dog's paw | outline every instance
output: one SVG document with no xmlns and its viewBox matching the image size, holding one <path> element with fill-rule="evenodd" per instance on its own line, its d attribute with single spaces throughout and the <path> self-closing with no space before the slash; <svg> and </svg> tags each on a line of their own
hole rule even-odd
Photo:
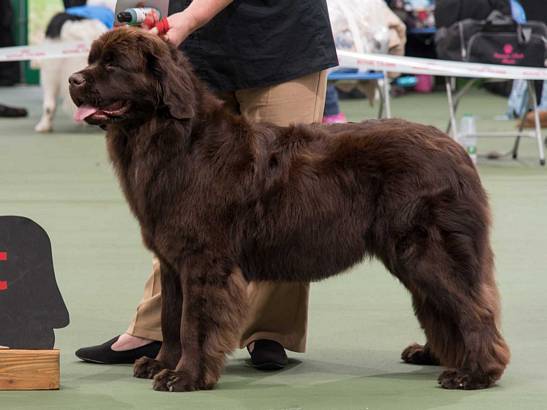
<svg viewBox="0 0 547 410">
<path fill-rule="evenodd" d="M 53 128 L 51 122 L 41 120 L 35 127 L 34 130 L 37 132 L 41 133 L 45 133 L 52 132 Z"/>
<path fill-rule="evenodd" d="M 472 372 L 459 369 L 450 369 L 443 372 L 438 378 L 438 382 L 443 388 L 450 389 L 472 390 L 488 388 L 493 384 L 493 380 L 487 375 L 483 373 Z"/>
<path fill-rule="evenodd" d="M 420 365 L 439 365 L 439 360 L 435 357 L 431 353 L 430 349 L 424 346 L 414 343 L 415 344 L 410 345 L 403 351 L 401 355 L 401 359 L 406 363 Z"/>
<path fill-rule="evenodd" d="M 163 363 L 148 357 L 143 357 L 136 360 L 134 364 L 133 371 L 133 375 L 137 378 L 152 379 L 159 373 L 168 367 Z"/>
<path fill-rule="evenodd" d="M 153 389 L 157 391 L 176 392 L 186 392 L 200 390 L 207 390 L 212 388 L 214 386 L 204 386 L 191 379 L 187 372 L 183 371 L 175 371 L 166 369 L 157 374 L 154 378 L 154 382 Z"/>
</svg>

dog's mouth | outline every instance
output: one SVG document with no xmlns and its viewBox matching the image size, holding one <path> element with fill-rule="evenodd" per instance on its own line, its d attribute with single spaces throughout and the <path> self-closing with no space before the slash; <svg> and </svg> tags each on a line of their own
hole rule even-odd
<svg viewBox="0 0 547 410">
<path fill-rule="evenodd" d="M 129 105 L 123 101 L 119 101 L 104 107 L 97 107 L 86 104 L 79 105 L 75 113 L 74 118 L 77 122 L 85 121 L 91 124 L 102 124 L 116 119 L 124 115 L 129 110 Z"/>
</svg>

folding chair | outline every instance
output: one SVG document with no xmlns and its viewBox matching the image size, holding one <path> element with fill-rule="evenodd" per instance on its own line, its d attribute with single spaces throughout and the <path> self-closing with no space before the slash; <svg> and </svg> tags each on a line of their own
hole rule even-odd
<svg viewBox="0 0 547 410">
<path fill-rule="evenodd" d="M 529 108 L 533 110 L 535 122 L 535 129 L 532 131 L 524 131 L 524 124 L 526 114 L 526 111 L 521 118 L 518 130 L 512 152 L 513 159 L 517 159 L 520 141 L 522 137 L 533 138 L 537 140 L 539 161 L 541 166 L 545 166 L 545 158 L 544 145 L 538 111 L 538 103 L 534 87 L 534 80 L 528 80 L 529 100 Z M 458 139 L 459 135 L 456 120 L 456 114 L 460 101 L 468 92 L 479 79 L 470 79 L 454 96 L 453 92 L 454 86 L 454 77 L 445 77 L 446 89 L 450 116 L 447 131 L 454 139 Z M 515 137 L 515 133 L 511 132 L 478 132 L 476 137 Z"/>
<path fill-rule="evenodd" d="M 391 113 L 390 90 L 389 79 L 386 72 L 359 71 L 357 70 L 332 71 L 328 76 L 328 81 L 353 80 L 357 80 L 361 81 L 368 80 L 376 80 L 377 87 L 380 97 L 380 105 L 378 114 L 378 118 L 391 118 Z M 381 86 L 379 80 L 383 80 Z"/>
</svg>

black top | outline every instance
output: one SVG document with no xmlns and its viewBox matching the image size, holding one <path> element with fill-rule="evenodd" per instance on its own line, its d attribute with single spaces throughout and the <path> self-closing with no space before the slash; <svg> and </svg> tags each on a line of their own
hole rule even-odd
<svg viewBox="0 0 547 410">
<path fill-rule="evenodd" d="M 214 89 L 224 91 L 260 87 L 277 84 L 338 65 L 335 47 L 325 0 L 235 0 L 205 26 L 195 32 L 182 43 L 181 48 L 194 66 L 197 75 Z M 170 0 L 170 14 L 182 10 L 190 4 L 191 0 Z"/>
<path fill-rule="evenodd" d="M 547 8 L 545 4 L 544 0 L 520 0 L 520 4 L 521 3 L 525 11 L 528 20 L 542 21 L 547 24 Z"/>
</svg>

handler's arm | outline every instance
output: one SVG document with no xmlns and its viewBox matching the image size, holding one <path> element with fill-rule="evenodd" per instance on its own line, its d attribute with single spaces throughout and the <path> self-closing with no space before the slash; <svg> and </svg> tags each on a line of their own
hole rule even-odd
<svg viewBox="0 0 547 410">
<path fill-rule="evenodd" d="M 234 0 L 193 0 L 187 8 L 181 12 L 172 15 L 168 17 L 170 29 L 165 36 L 167 40 L 177 46 L 181 44 L 192 32 L 203 26 Z"/>
</svg>

